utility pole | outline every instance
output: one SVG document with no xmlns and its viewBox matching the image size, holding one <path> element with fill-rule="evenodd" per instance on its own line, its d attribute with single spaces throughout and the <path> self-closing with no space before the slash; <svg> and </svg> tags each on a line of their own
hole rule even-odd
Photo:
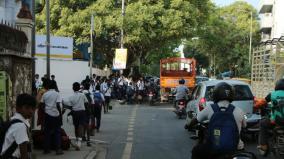
<svg viewBox="0 0 284 159">
<path fill-rule="evenodd" d="M 122 20 L 121 35 L 121 49 L 125 48 L 124 47 L 124 27 L 123 29 L 124 24 L 125 10 L 125 0 L 122 0 Z"/>
<path fill-rule="evenodd" d="M 252 29 L 253 25 L 252 27 L 253 23 L 252 25 L 253 21 L 252 23 L 253 19 L 253 14 L 251 10 L 251 15 L 250 28 L 250 40 L 249 53 L 249 64 L 251 67 L 251 62 L 252 48 Z"/>
<path fill-rule="evenodd" d="M 92 13 L 91 18 L 91 25 L 90 36 L 91 42 L 90 55 L 90 59 L 89 64 L 90 62 L 90 77 L 92 77 L 92 73 L 93 74 L 92 72 L 93 60 L 93 48 L 94 50 L 93 46 L 94 48 L 93 43 L 93 39 L 94 41 L 93 37 L 94 25 L 94 17 Z"/>
<path fill-rule="evenodd" d="M 46 40 L 46 70 L 47 78 L 50 79 L 50 11 L 49 0 L 45 0 L 46 2 L 46 33 L 47 31 Z"/>
<path fill-rule="evenodd" d="M 35 74 L 35 57 L 34 59 L 35 53 L 35 39 L 36 27 L 35 20 L 36 22 L 35 17 L 36 19 L 35 14 L 36 16 L 35 9 L 36 11 L 35 6 L 35 0 L 32 0 L 32 9 L 31 7 L 33 20 L 32 36 L 32 43 L 31 41 L 32 45 L 31 51 L 32 59 L 32 77 L 33 81 L 35 77 L 34 78 Z"/>
</svg>

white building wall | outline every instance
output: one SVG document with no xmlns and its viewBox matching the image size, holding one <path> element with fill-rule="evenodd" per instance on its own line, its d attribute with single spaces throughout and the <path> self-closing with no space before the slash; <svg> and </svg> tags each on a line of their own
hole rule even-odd
<svg viewBox="0 0 284 159">
<path fill-rule="evenodd" d="M 275 0 L 274 11 L 274 20 L 272 38 L 281 38 L 279 37 L 284 36 L 284 19 L 283 21 L 284 17 L 284 0 Z"/>
<path fill-rule="evenodd" d="M 63 97 L 67 97 L 72 94 L 72 85 L 75 81 L 80 83 L 84 78 L 85 80 L 86 75 L 89 75 L 89 71 L 88 62 L 82 61 L 69 61 L 55 60 L 51 60 L 50 63 L 50 69 L 51 75 L 55 75 L 55 79 L 57 82 L 60 93 Z M 42 58 L 36 60 L 36 73 L 40 75 L 40 78 L 44 76 L 46 73 L 46 60 Z"/>
<path fill-rule="evenodd" d="M 88 61 L 80 61 L 60 60 L 51 60 L 50 63 L 50 69 L 51 75 L 55 75 L 55 79 L 57 82 L 60 93 L 63 98 L 65 98 L 69 96 L 73 93 L 72 88 L 72 83 L 77 82 L 81 83 L 81 82 L 86 76 L 90 74 L 90 69 L 88 65 Z M 37 59 L 36 60 L 36 74 L 39 74 L 40 78 L 44 76 L 46 73 L 46 62 L 45 58 L 39 58 Z M 93 68 L 93 73 L 99 76 L 109 76 L 111 72 L 110 70 L 105 71 L 99 69 Z"/>
</svg>

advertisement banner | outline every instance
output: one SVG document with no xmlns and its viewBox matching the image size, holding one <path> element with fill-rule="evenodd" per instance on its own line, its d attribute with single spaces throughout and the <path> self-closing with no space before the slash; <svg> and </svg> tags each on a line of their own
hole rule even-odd
<svg viewBox="0 0 284 159">
<path fill-rule="evenodd" d="M 116 49 L 114 62 L 113 63 L 113 69 L 119 70 L 122 69 L 126 69 L 127 57 L 127 49 Z"/>
<path fill-rule="evenodd" d="M 65 37 L 59 37 L 51 36 L 50 41 L 50 57 L 54 59 L 67 59 L 72 60 L 73 58 L 73 38 Z M 46 57 L 46 36 L 44 35 L 36 35 L 36 57 Z"/>
</svg>

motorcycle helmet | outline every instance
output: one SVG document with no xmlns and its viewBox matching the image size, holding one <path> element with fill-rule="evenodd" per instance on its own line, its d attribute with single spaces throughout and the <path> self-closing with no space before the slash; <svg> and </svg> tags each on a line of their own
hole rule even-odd
<svg viewBox="0 0 284 159">
<path fill-rule="evenodd" d="M 278 90 L 284 90 L 284 79 L 281 79 L 277 81 L 275 87 L 276 92 Z"/>
<path fill-rule="evenodd" d="M 221 82 L 219 83 L 214 87 L 213 94 L 213 99 L 214 103 L 218 103 L 220 101 L 225 100 L 229 100 L 227 101 L 232 102 L 234 98 L 234 92 L 235 92 L 233 87 L 227 83 L 225 82 Z"/>
<path fill-rule="evenodd" d="M 185 84 L 185 80 L 184 79 L 180 79 L 182 80 L 179 80 L 179 84 Z"/>
</svg>

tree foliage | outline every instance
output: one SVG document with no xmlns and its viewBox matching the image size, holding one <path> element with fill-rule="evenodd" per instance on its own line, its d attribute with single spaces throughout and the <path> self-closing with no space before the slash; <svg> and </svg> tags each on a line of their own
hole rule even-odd
<svg viewBox="0 0 284 159">
<path fill-rule="evenodd" d="M 73 37 L 78 44 L 90 41 L 90 18 L 93 13 L 94 15 L 96 37 L 94 43 L 95 49 L 95 53 L 101 53 L 104 58 L 104 63 L 111 64 L 115 49 L 119 47 L 120 43 L 120 30 L 123 26 L 125 33 L 124 43 L 128 51 L 128 66 L 149 62 L 148 57 L 153 54 L 160 54 L 162 49 L 159 48 L 172 48 L 167 44 L 174 44 L 177 48 L 181 39 L 192 37 L 195 30 L 205 22 L 208 16 L 208 13 L 211 2 L 208 0 L 128 0 L 126 4 L 126 13 L 123 21 L 121 14 L 121 0 L 55 0 L 51 2 L 51 31 L 53 35 Z M 38 32 L 44 34 L 45 32 L 45 13 L 43 12 L 37 16 L 36 23 Z"/>
<path fill-rule="evenodd" d="M 185 48 L 190 48 L 195 50 L 199 53 L 207 56 L 210 60 L 211 65 L 211 69 L 216 68 L 216 73 L 221 72 L 228 71 L 231 69 L 236 68 L 239 76 L 249 76 L 249 72 L 250 68 L 249 63 L 249 52 L 250 36 L 251 14 L 252 11 L 252 23 L 253 45 L 257 44 L 260 39 L 258 31 L 259 27 L 257 11 L 252 6 L 245 2 L 237 1 L 231 5 L 219 8 L 215 7 L 215 9 L 210 10 L 210 17 L 207 22 L 205 26 L 200 28 L 197 32 L 198 38 L 188 40 L 186 44 L 188 46 Z"/>
</svg>

